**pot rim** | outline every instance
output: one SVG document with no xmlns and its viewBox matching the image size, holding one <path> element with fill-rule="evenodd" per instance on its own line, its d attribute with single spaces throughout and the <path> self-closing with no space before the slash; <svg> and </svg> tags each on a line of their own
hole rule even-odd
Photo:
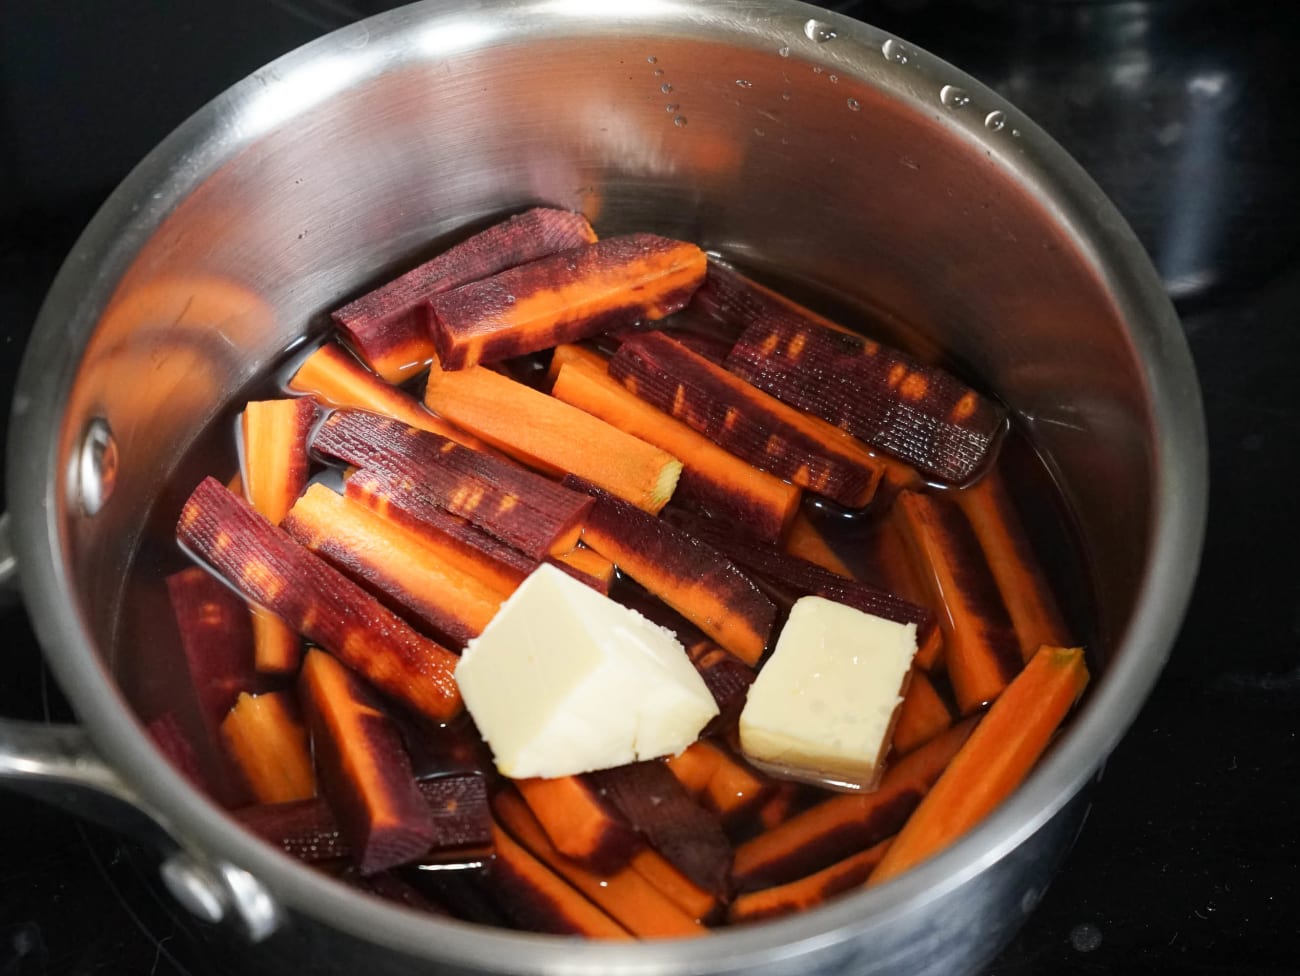
<svg viewBox="0 0 1300 976">
<path fill-rule="evenodd" d="M 790 958 L 884 926 L 931 903 L 995 863 L 1037 830 L 1085 784 L 1135 718 L 1170 652 L 1194 582 L 1205 524 L 1207 460 L 1199 387 L 1178 319 L 1145 253 L 1124 220 L 1080 166 L 1021 112 L 965 73 L 874 27 L 800 3 L 777 0 L 728 0 L 701 6 L 685 0 L 629 0 L 624 4 L 578 0 L 480 0 L 468 11 L 451 12 L 436 0 L 428 0 L 353 24 L 280 57 L 207 104 L 155 148 L 108 198 L 70 253 L 41 309 L 16 387 L 9 441 L 9 490 L 26 603 L 50 665 L 98 747 L 179 840 L 251 872 L 288 906 L 352 934 L 421 957 L 521 973 L 578 972 L 744 971 L 759 962 Z M 738 44 L 789 49 L 789 56 L 829 65 L 928 114 L 1020 176 L 1035 198 L 1067 227 L 1113 297 L 1141 365 L 1154 432 L 1154 513 L 1147 564 L 1131 621 L 1083 708 L 1026 783 L 962 841 L 892 882 L 789 918 L 714 933 L 709 939 L 615 945 L 501 931 L 431 917 L 360 896 L 249 836 L 160 757 L 97 655 L 63 569 L 66 546 L 59 532 L 63 502 L 56 495 L 68 446 L 61 415 L 79 364 L 65 350 L 84 346 L 121 273 L 165 214 L 222 163 L 269 130 L 333 94 L 328 83 L 305 95 L 303 81 L 321 78 L 320 64 L 333 64 L 342 85 L 380 74 L 411 30 L 469 51 L 522 36 L 624 31 L 637 23 L 668 32 L 726 28 Z M 983 125 L 983 114 L 945 112 L 937 96 L 942 86 L 959 84 L 984 111 L 1001 110 L 1009 121 L 999 133 Z M 803 27 L 813 18 L 835 32 L 835 43 L 819 43 Z M 886 59 L 881 49 L 890 41 L 907 49 L 907 66 Z M 476 36 L 464 28 L 488 24 Z"/>
</svg>

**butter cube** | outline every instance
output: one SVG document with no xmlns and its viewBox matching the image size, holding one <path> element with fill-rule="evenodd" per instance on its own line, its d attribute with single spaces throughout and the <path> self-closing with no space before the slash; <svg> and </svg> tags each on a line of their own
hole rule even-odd
<svg viewBox="0 0 1300 976">
<path fill-rule="evenodd" d="M 696 740 L 701 730 L 719 709 L 676 636 L 552 566 L 543 564 L 507 599 L 481 635 L 467 644 L 455 673 L 466 707 L 493 753 L 498 771 L 511 778 L 565 776 L 677 753 Z"/>
<path fill-rule="evenodd" d="M 820 597 L 810 596 L 796 601 L 772 654 L 750 688 L 738 725 L 742 751 L 758 766 L 780 775 L 847 789 L 871 789 L 876 785 L 903 687 L 917 649 L 915 624 L 899 624 Z"/>
</svg>

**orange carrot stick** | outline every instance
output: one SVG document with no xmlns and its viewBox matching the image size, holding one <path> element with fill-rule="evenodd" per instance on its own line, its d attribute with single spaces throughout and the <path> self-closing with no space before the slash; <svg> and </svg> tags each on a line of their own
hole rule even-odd
<svg viewBox="0 0 1300 976">
<path fill-rule="evenodd" d="M 492 805 L 497 819 L 528 851 L 569 882 L 600 908 L 638 937 L 688 937 L 704 935 L 706 931 L 701 924 L 632 868 L 626 867 L 603 875 L 592 871 L 566 858 L 555 848 L 530 810 L 514 793 L 506 791 L 498 794 Z"/>
<path fill-rule="evenodd" d="M 222 736 L 230 755 L 248 782 L 254 796 L 260 803 L 279 803 L 314 797 L 316 786 L 306 731 L 287 692 L 274 692 L 255 696 L 243 692 L 221 726 Z"/>
<path fill-rule="evenodd" d="M 973 486 L 956 493 L 956 498 L 971 523 L 1002 594 L 1020 643 L 1022 657 L 1026 661 L 1043 645 L 1064 646 L 1070 643 L 1067 629 L 1034 550 L 996 465 L 987 475 Z"/>
<path fill-rule="evenodd" d="M 502 594 L 441 559 L 438 554 L 399 528 L 318 483 L 307 490 L 284 519 L 283 527 L 293 538 L 351 576 L 379 591 L 436 633 L 460 645 L 481 633 L 501 605 Z"/>
<path fill-rule="evenodd" d="M 811 562 L 848 579 L 855 579 L 853 572 L 834 551 L 804 512 L 798 511 L 790 523 L 784 546 L 785 552 Z"/>
<path fill-rule="evenodd" d="M 944 638 L 947 668 L 959 709 L 969 715 L 997 697 L 1022 666 L 1019 645 L 1005 605 L 969 522 L 955 503 L 933 495 L 902 492 L 896 502 L 909 549 L 930 590 L 932 601 L 940 607 L 939 618 Z"/>
<path fill-rule="evenodd" d="M 312 734 L 322 781 L 322 790 L 363 874 L 375 873 L 415 859 L 428 850 L 436 837 L 430 809 L 417 787 L 397 726 L 375 707 L 360 679 L 327 653 L 312 649 L 307 655 L 300 675 L 300 689 Z"/>
<path fill-rule="evenodd" d="M 891 844 L 891 840 L 886 840 L 806 877 L 782 885 L 740 895 L 730 906 L 728 917 L 730 922 L 755 921 L 779 916 L 814 907 L 834 896 L 863 884 L 885 855 Z"/>
<path fill-rule="evenodd" d="M 495 853 L 486 882 L 489 889 L 512 922 L 525 929 L 555 934 L 626 940 L 631 938 L 628 931 L 515 841 L 506 830 L 494 821 L 493 838 Z"/>
<path fill-rule="evenodd" d="M 705 809 L 715 812 L 725 819 L 738 816 L 760 803 L 773 791 L 774 783 L 708 740 L 700 740 L 667 761 L 669 768 Z"/>
<path fill-rule="evenodd" d="M 552 350 L 552 355 L 547 374 L 547 386 L 553 385 L 562 367 L 567 364 L 572 363 L 586 367 L 589 372 L 606 373 L 608 359 L 595 350 L 583 345 L 572 343 L 561 343 Z"/>
<path fill-rule="evenodd" d="M 562 365 L 553 384 L 552 395 L 672 454 L 682 461 L 683 467 L 677 490 L 681 497 L 743 527 L 745 531 L 774 543 L 782 534 L 798 510 L 800 489 L 743 461 L 684 424 L 638 397 L 588 361 L 577 360 Z"/>
<path fill-rule="evenodd" d="M 970 718 L 888 767 L 876 792 L 865 794 L 844 794 L 829 799 L 739 846 L 734 853 L 733 878 L 742 889 L 749 890 L 784 883 L 804 876 L 896 833 L 973 729 L 976 720 Z"/>
<path fill-rule="evenodd" d="M 948 706 L 939 695 L 930 679 L 921 668 L 913 668 L 892 735 L 893 756 L 897 757 L 907 754 L 951 726 L 952 716 Z"/>
<path fill-rule="evenodd" d="M 1042 647 L 996 701 L 913 814 L 867 883 L 876 886 L 939 852 L 968 831 L 1021 784 L 1047 746 L 1056 730 L 1086 686 L 1089 676 L 1082 648 Z"/>
<path fill-rule="evenodd" d="M 313 402 L 307 398 L 248 402 L 241 417 L 245 476 L 242 481 L 245 496 L 256 511 L 278 525 L 305 486 L 309 469 L 307 441 L 317 413 Z M 291 672 L 297 668 L 301 653 L 300 636 L 281 620 L 258 607 L 252 607 L 252 618 L 256 666 L 259 671 L 275 673 Z"/>
<path fill-rule="evenodd" d="M 444 371 L 433 365 L 424 400 L 432 410 L 526 464 L 550 475 L 575 474 L 648 511 L 656 514 L 672 495 L 681 471 L 681 462 L 667 453 L 576 408 L 483 367 L 473 367 L 456 371 Z"/>
<path fill-rule="evenodd" d="M 550 842 L 560 853 L 592 871 L 611 872 L 622 869 L 640 843 L 640 838 L 624 817 L 599 795 L 583 777 L 571 775 L 547 779 L 529 778 L 516 780 L 515 785 Z"/>
<path fill-rule="evenodd" d="M 356 408 L 392 417 L 418 428 L 442 435 L 467 447 L 483 449 L 483 443 L 470 434 L 460 430 L 424 409 L 417 400 L 373 374 L 339 345 L 327 342 L 304 360 L 288 384 L 290 391 L 310 395 L 327 406 Z"/>
<path fill-rule="evenodd" d="M 630 862 L 629 867 L 640 875 L 693 919 L 707 924 L 717 914 L 721 903 L 717 897 L 691 880 L 656 850 L 647 847 L 635 854 Z"/>
<path fill-rule="evenodd" d="M 942 621 L 942 606 L 924 584 L 908 550 L 901 523 L 901 511 L 895 502 L 884 518 L 877 522 L 871 536 L 865 575 L 868 581 L 932 611 Z M 925 635 L 918 634 L 918 651 L 913 661 L 919 668 L 930 671 L 942 665 L 944 654 L 944 628 L 940 626 L 931 628 Z"/>
</svg>

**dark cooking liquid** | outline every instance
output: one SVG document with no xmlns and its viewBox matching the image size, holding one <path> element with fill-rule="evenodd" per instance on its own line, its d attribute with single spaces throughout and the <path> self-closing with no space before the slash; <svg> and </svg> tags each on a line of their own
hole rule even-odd
<svg viewBox="0 0 1300 976">
<path fill-rule="evenodd" d="M 212 781 L 220 784 L 219 802 L 238 802 L 243 790 L 232 782 L 205 731 L 182 652 L 164 581 L 169 574 L 193 564 L 175 543 L 174 528 L 182 504 L 201 479 L 209 474 L 226 483 L 239 469 L 238 416 L 247 400 L 285 396 L 285 384 L 298 364 L 318 343 L 310 342 L 241 393 L 182 458 L 154 506 L 131 573 L 128 595 L 112 664 L 126 696 L 146 722 L 166 712 L 174 713 L 198 748 L 199 758 Z M 1022 431 L 1014 425 L 1000 445 L 997 460 L 1075 639 L 1092 647 L 1091 589 L 1070 518 L 1045 466 Z M 408 740 L 417 777 L 445 771 L 490 767 L 489 754 L 466 717 L 444 729 L 435 729 L 396 708 L 395 715 Z M 879 504 L 855 513 L 807 495 L 803 510 L 833 549 L 860 578 L 870 582 L 876 575 L 867 564 L 871 533 L 883 515 Z M 932 362 L 935 358 L 896 322 L 804 290 L 790 282 L 778 282 L 778 290 L 841 322 L 872 322 L 863 330 Z M 442 897 L 459 901 L 464 917 L 496 924 L 500 920 L 470 880 L 438 879 Z M 521 381 L 539 383 L 545 374 L 546 356 L 531 356 L 507 364 L 508 373 Z M 268 679 L 260 691 L 289 686 L 292 679 Z M 619 581 L 610 594 L 616 598 L 631 581 Z M 931 486 L 934 491 L 960 490 Z"/>
</svg>

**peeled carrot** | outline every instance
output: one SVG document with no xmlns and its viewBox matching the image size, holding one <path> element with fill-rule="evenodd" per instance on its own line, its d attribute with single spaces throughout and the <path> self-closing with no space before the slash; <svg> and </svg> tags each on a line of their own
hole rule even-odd
<svg viewBox="0 0 1300 976">
<path fill-rule="evenodd" d="M 488 888 L 511 921 L 522 928 L 555 934 L 626 940 L 631 938 L 628 931 L 515 841 L 499 824 L 493 823 L 494 856 L 486 881 Z"/>
<path fill-rule="evenodd" d="M 940 607 L 939 619 L 944 639 L 947 669 L 961 714 L 970 714 L 997 697 L 1023 665 L 1018 641 L 1004 602 L 969 522 L 957 504 L 934 495 L 902 492 L 896 502 L 901 525 L 915 564 L 930 590 L 932 601 Z"/>
<path fill-rule="evenodd" d="M 262 803 L 280 803 L 309 798 L 315 795 L 316 785 L 306 731 L 287 692 L 274 692 L 256 696 L 242 693 L 220 728 L 227 750 L 247 781 L 255 798 Z"/>
<path fill-rule="evenodd" d="M 677 756 L 667 759 L 668 767 L 706 809 L 717 813 L 724 818 L 738 817 L 762 802 L 773 791 L 774 783 L 708 740 L 699 740 Z"/>
<path fill-rule="evenodd" d="M 672 495 L 683 466 L 677 458 L 576 408 L 483 367 L 445 372 L 433 365 L 424 400 L 431 409 L 531 467 L 551 475 L 576 474 L 645 510 L 656 514 Z"/>
<path fill-rule="evenodd" d="M 583 359 L 561 365 L 552 388 L 552 395 L 672 454 L 682 461 L 683 467 L 677 489 L 678 495 L 729 521 L 746 532 L 773 543 L 780 537 L 798 510 L 800 489 L 741 460 L 683 423 L 651 405 L 608 376 L 603 366 L 598 368 Z"/>
<path fill-rule="evenodd" d="M 308 398 L 248 402 L 241 417 L 245 476 L 242 481 L 245 496 L 256 511 L 275 524 L 280 522 L 306 484 L 309 468 L 307 441 L 316 416 L 315 405 Z M 252 607 L 252 620 L 256 668 L 262 672 L 283 673 L 295 671 L 302 655 L 299 634 L 278 618 L 257 607 Z"/>
<path fill-rule="evenodd" d="M 718 913 L 720 902 L 718 897 L 701 887 L 691 880 L 656 850 L 647 847 L 635 854 L 628 865 L 692 918 L 706 923 Z"/>
<path fill-rule="evenodd" d="M 951 726 L 952 716 L 948 706 L 938 693 L 924 670 L 915 667 L 910 677 L 892 734 L 892 748 L 894 757 L 905 755 Z"/>
<path fill-rule="evenodd" d="M 470 434 L 460 430 L 424 409 L 417 400 L 373 374 L 337 343 L 326 343 L 305 359 L 289 382 L 289 390 L 311 395 L 327 406 L 351 407 L 385 415 L 424 430 L 439 434 L 467 447 L 483 449 L 482 442 Z"/>
<path fill-rule="evenodd" d="M 1027 661 L 1041 645 L 1064 646 L 1070 642 L 1067 629 L 1040 564 L 996 465 L 986 476 L 972 486 L 957 493 L 956 498 L 969 520 L 999 587 L 1019 640 L 1023 659 Z"/>
<path fill-rule="evenodd" d="M 829 545 L 821 533 L 804 512 L 798 511 L 790 523 L 784 546 L 784 550 L 788 553 L 818 565 L 832 572 L 850 579 L 855 579 L 855 575 Z"/>
<path fill-rule="evenodd" d="M 701 924 L 634 869 L 627 867 L 603 874 L 594 872 L 566 858 L 557 850 L 527 806 L 513 792 L 503 791 L 496 796 L 493 805 L 498 821 L 532 854 L 569 882 L 600 908 L 638 937 L 688 937 L 704 935 L 706 931 Z"/>
<path fill-rule="evenodd" d="M 607 359 L 597 351 L 581 344 L 571 343 L 562 343 L 553 348 L 547 375 L 547 386 L 553 385 L 563 365 L 573 363 L 587 367 L 589 371 L 605 372 L 607 367 Z"/>
<path fill-rule="evenodd" d="M 640 838 L 625 818 L 598 794 L 585 778 L 578 776 L 563 776 L 549 779 L 533 778 L 515 780 L 515 785 L 538 823 L 558 852 L 590 870 L 608 872 L 621 870 L 640 843 Z"/>
<path fill-rule="evenodd" d="M 863 884 L 885 855 L 891 844 L 891 840 L 886 840 L 806 877 L 782 885 L 740 895 L 730 906 L 728 920 L 733 923 L 771 918 L 810 908 L 823 903 L 829 898 Z"/>
<path fill-rule="evenodd" d="M 750 890 L 795 880 L 896 833 L 973 730 L 976 720 L 970 718 L 888 767 L 875 793 L 835 795 L 736 848 L 732 875 L 743 890 Z"/>
<path fill-rule="evenodd" d="M 939 852 L 968 831 L 1020 785 L 1048 745 L 1056 730 L 1086 686 L 1089 676 L 1082 648 L 1042 647 L 996 701 L 912 815 L 867 884 L 878 885 Z"/>
<path fill-rule="evenodd" d="M 504 595 L 443 560 L 439 554 L 359 504 L 350 501 L 318 483 L 307 490 L 283 521 L 283 527 L 293 538 L 352 577 L 379 591 L 432 631 L 460 645 L 481 633 L 498 610 Z"/>
</svg>

